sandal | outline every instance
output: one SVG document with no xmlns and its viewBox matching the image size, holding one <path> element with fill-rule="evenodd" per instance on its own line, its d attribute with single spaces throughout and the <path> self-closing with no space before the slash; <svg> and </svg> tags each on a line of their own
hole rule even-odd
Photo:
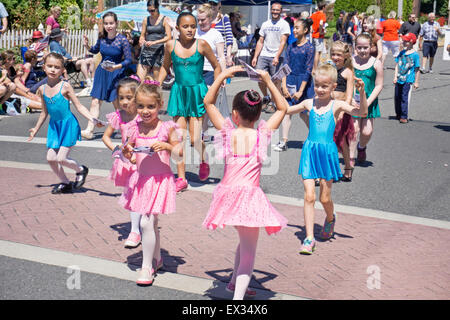
<svg viewBox="0 0 450 320">
<path fill-rule="evenodd" d="M 344 168 L 344 171 L 350 171 L 351 173 L 349 177 L 345 176 L 345 172 L 341 179 L 341 181 L 346 182 L 351 182 L 352 180 L 352 176 L 354 168 L 348 168 L 350 169 Z"/>
</svg>

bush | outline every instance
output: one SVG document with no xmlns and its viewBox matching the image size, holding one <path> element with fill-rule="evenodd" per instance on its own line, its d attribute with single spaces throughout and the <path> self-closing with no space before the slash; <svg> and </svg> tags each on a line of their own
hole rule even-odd
<svg viewBox="0 0 450 320">
<path fill-rule="evenodd" d="M 336 0 L 334 8 L 334 16 L 337 18 L 339 16 L 339 12 L 343 10 L 347 12 L 352 12 L 356 10 L 360 13 L 365 12 L 378 18 L 382 16 L 386 17 L 391 10 L 397 12 L 398 8 L 398 0 Z M 412 11 L 413 4 L 413 0 L 403 0 L 403 20 L 406 21 L 408 16 Z"/>
</svg>

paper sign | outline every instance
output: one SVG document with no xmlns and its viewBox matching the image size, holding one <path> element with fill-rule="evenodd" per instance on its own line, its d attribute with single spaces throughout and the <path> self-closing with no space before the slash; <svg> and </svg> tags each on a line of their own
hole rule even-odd
<svg viewBox="0 0 450 320">
<path fill-rule="evenodd" d="M 447 28 L 444 33 L 445 35 L 444 45 L 443 49 L 443 60 L 448 61 L 450 61 L 450 53 L 447 49 L 450 44 L 450 28 Z"/>
<path fill-rule="evenodd" d="M 240 58 L 239 61 L 244 67 L 245 68 L 248 75 L 250 79 L 251 80 L 255 81 L 259 81 L 260 79 L 259 75 L 254 68 L 249 65 L 242 60 Z"/>
<path fill-rule="evenodd" d="M 102 62 L 101 65 L 102 68 L 105 69 L 113 67 L 115 64 L 115 63 L 111 61 L 106 60 Z"/>
<path fill-rule="evenodd" d="M 106 121 L 101 120 L 97 118 L 93 118 L 94 125 L 97 125 L 99 123 L 103 125 L 103 126 L 107 126 L 108 124 L 108 122 Z"/>
<path fill-rule="evenodd" d="M 291 69 L 288 64 L 284 64 L 272 77 L 272 81 L 280 80 L 282 79 L 291 73 L 292 70 Z"/>
<path fill-rule="evenodd" d="M 142 147 L 137 147 L 133 148 L 133 152 L 138 153 L 142 153 L 149 154 L 151 157 L 154 153 L 154 152 L 153 148 L 145 146 L 140 146 Z"/>
<path fill-rule="evenodd" d="M 119 147 L 121 146 L 116 146 L 113 151 L 112 153 L 112 157 L 115 158 L 117 158 L 123 161 L 124 162 L 128 162 L 128 159 L 126 159 L 122 152 L 121 148 Z"/>
</svg>

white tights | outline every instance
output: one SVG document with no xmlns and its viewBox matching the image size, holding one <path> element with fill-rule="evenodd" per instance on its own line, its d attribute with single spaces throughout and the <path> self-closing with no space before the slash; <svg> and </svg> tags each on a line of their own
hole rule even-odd
<svg viewBox="0 0 450 320">
<path fill-rule="evenodd" d="M 141 214 L 136 212 L 130 212 L 131 230 L 131 232 L 133 232 L 137 234 L 140 234 L 140 228 Z"/>
<path fill-rule="evenodd" d="M 142 215 L 140 222 L 140 225 L 142 233 L 142 251 L 143 253 L 142 268 L 151 268 L 157 266 L 152 266 L 152 260 L 155 259 L 156 263 L 161 260 L 160 243 L 160 235 L 158 227 L 158 216 L 151 214 L 149 215 Z"/>
<path fill-rule="evenodd" d="M 67 167 L 73 170 L 77 173 L 84 169 L 74 160 L 69 158 L 68 156 L 71 150 L 71 147 L 61 147 L 58 149 L 48 149 L 47 156 L 47 160 L 51 168 L 61 181 L 61 182 L 66 184 L 70 182 L 66 175 L 64 171 L 63 166 Z"/>
<path fill-rule="evenodd" d="M 243 300 L 245 294 L 250 282 L 253 271 L 255 259 L 257 243 L 259 234 L 259 228 L 255 228 L 239 226 L 235 226 L 239 234 L 240 242 L 237 248 L 235 258 L 235 263 L 232 278 L 230 282 L 235 285 L 235 290 L 233 300 Z"/>
</svg>

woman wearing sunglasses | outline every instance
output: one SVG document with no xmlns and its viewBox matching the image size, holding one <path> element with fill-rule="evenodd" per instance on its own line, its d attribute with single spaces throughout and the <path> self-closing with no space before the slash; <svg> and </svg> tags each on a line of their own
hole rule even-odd
<svg viewBox="0 0 450 320">
<path fill-rule="evenodd" d="M 147 18 L 143 20 L 141 36 L 140 37 L 139 43 L 142 48 L 137 69 L 137 75 L 140 79 L 144 79 L 149 73 L 153 72 L 153 75 L 149 75 L 154 79 L 158 79 L 159 72 L 162 65 L 164 53 L 164 44 L 171 39 L 171 28 L 165 16 L 159 14 L 159 0 L 149 0 L 147 3 L 147 9 L 150 14 Z"/>
</svg>

